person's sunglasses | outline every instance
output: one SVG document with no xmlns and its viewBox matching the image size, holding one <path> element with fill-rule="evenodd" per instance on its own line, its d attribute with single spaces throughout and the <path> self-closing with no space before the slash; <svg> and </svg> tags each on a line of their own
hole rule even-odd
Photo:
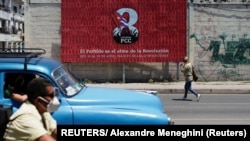
<svg viewBox="0 0 250 141">
<path fill-rule="evenodd" d="M 59 89 L 56 87 L 54 87 L 54 89 L 53 93 L 47 94 L 43 96 L 47 96 L 51 98 L 54 98 L 54 96 L 58 97 L 60 92 L 59 93 Z"/>
</svg>

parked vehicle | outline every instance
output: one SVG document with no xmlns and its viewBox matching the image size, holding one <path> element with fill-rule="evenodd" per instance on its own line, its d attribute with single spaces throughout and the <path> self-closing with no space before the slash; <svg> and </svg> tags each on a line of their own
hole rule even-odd
<svg viewBox="0 0 250 141">
<path fill-rule="evenodd" d="M 60 92 L 59 98 L 61 103 L 60 107 L 56 112 L 52 113 L 54 118 L 56 119 L 59 125 L 132 125 L 169 125 L 173 123 L 168 115 L 164 112 L 163 105 L 160 98 L 155 94 L 130 90 L 114 88 L 105 88 L 89 86 L 81 82 L 68 71 L 67 70 L 62 63 L 54 59 L 41 56 L 47 52 L 42 49 L 30 48 L 25 50 L 22 52 L 0 52 L 0 92 L 0 104 L 13 105 L 13 113 L 17 110 L 19 104 L 11 99 L 4 96 L 4 87 L 6 74 L 15 73 L 35 74 L 38 77 L 42 77 L 51 81 L 54 86 L 59 88 Z"/>
</svg>

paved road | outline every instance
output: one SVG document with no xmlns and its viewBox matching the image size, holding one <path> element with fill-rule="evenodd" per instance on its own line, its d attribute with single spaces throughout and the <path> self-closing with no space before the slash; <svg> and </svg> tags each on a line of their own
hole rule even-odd
<svg viewBox="0 0 250 141">
<path fill-rule="evenodd" d="M 227 125 L 233 125 L 237 124 L 246 125 L 250 125 L 250 95 L 242 94 L 203 94 L 199 102 L 196 102 L 195 96 L 191 94 L 188 95 L 188 100 L 185 101 L 181 100 L 182 95 L 176 94 L 161 94 L 159 95 L 163 102 L 165 111 L 169 114 L 172 120 L 174 120 L 176 125 L 199 125 L 204 124 L 211 125 L 215 124 L 220 125 L 224 124 Z"/>
</svg>

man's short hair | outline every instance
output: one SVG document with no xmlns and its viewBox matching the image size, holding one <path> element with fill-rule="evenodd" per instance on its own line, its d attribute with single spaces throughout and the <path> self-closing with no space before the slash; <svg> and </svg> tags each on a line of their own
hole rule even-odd
<svg viewBox="0 0 250 141">
<path fill-rule="evenodd" d="M 48 86 L 52 86 L 51 82 L 49 80 L 41 78 L 35 78 L 29 82 L 27 86 L 27 91 L 28 99 L 32 104 L 34 100 L 35 99 L 40 96 L 45 96 L 47 93 L 47 88 Z"/>
<path fill-rule="evenodd" d="M 190 59 L 186 56 L 184 57 L 183 58 L 183 62 L 188 62 L 189 60 Z"/>
</svg>

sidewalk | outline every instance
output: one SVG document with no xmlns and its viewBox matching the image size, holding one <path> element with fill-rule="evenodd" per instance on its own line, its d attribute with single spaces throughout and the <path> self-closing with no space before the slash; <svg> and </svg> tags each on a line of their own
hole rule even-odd
<svg viewBox="0 0 250 141">
<path fill-rule="evenodd" d="M 222 81 L 220 82 L 193 82 L 192 85 L 193 89 L 195 89 L 198 93 L 203 94 L 250 94 L 250 81 Z M 111 88 L 118 88 L 136 90 L 154 90 L 159 92 L 160 93 L 169 94 L 167 93 L 174 94 L 183 94 L 184 92 L 184 81 L 180 81 L 182 82 L 174 82 L 154 83 L 111 83 L 91 84 L 85 84 L 88 86 L 106 87 Z"/>
</svg>

